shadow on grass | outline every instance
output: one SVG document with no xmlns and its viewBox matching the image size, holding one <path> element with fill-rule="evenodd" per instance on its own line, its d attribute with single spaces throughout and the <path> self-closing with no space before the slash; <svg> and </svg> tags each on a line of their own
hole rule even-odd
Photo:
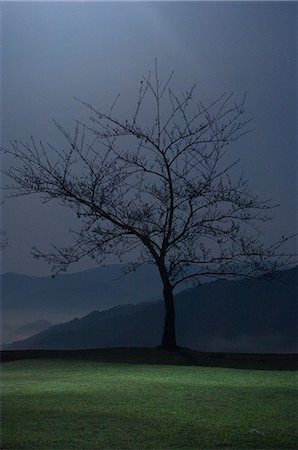
<svg viewBox="0 0 298 450">
<path fill-rule="evenodd" d="M 174 351 L 166 351 L 160 348 L 125 347 L 127 348 L 120 348 L 84 349 L 76 350 L 4 350 L 0 352 L 1 362 L 6 362 L 24 359 L 73 359 L 103 362 L 149 364 L 178 365 L 182 365 L 213 367 L 220 367 L 244 369 L 277 370 L 297 370 L 298 366 L 298 354 L 268 354 L 246 353 L 224 353 L 202 352 L 195 351 L 187 348 L 179 348 Z"/>
</svg>

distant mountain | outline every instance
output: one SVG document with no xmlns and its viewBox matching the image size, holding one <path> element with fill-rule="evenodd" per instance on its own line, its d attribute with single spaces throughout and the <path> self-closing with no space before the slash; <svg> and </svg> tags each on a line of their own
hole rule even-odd
<svg viewBox="0 0 298 450">
<path fill-rule="evenodd" d="M 1 343 L 10 342 L 12 341 L 25 339 L 48 328 L 52 326 L 52 323 L 46 320 L 36 320 L 36 321 L 20 326 L 13 326 L 9 324 L 5 323 L 1 323 Z"/>
<path fill-rule="evenodd" d="M 175 300 L 177 315 L 177 338 L 179 345 L 205 351 L 272 352 L 293 352 L 297 350 L 298 267 L 280 273 L 278 278 L 270 281 L 262 278 L 239 282 L 222 280 L 210 283 L 184 291 L 176 295 Z M 160 344 L 163 324 L 163 303 L 159 301 L 134 305 L 123 305 L 101 312 L 95 311 L 79 319 L 77 318 L 67 323 L 56 325 L 28 339 L 13 344 L 8 348 L 15 349 L 74 349 L 131 346 L 156 346 Z"/>
<path fill-rule="evenodd" d="M 80 316 L 94 310 L 103 310 L 119 304 L 136 303 L 160 298 L 161 290 L 161 284 L 156 267 L 148 264 L 143 266 L 123 277 L 123 265 L 111 265 L 73 274 L 64 274 L 54 277 L 38 277 L 7 273 L 0 276 L 1 290 L 1 310 L 3 321 L 9 324 L 20 323 L 20 318 L 23 323 L 35 320 L 44 317 L 53 322 L 59 322 L 72 319 L 75 315 Z"/>
</svg>

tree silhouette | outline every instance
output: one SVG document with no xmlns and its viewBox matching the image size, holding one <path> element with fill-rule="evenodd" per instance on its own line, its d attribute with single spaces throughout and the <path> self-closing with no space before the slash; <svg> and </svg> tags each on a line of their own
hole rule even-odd
<svg viewBox="0 0 298 450">
<path fill-rule="evenodd" d="M 199 281 L 200 276 L 249 277 L 275 271 L 279 263 L 287 263 L 291 256 L 280 252 L 280 246 L 288 239 L 284 238 L 268 247 L 260 240 L 257 224 L 268 220 L 267 211 L 274 206 L 270 202 L 261 200 L 252 193 L 242 175 L 235 179 L 234 174 L 237 161 L 224 163 L 228 147 L 247 132 L 243 100 L 235 104 L 232 95 L 226 93 L 205 106 L 201 103 L 193 104 L 194 87 L 184 94 L 178 95 L 170 88 L 173 72 L 165 83 L 160 81 L 156 63 L 155 70 L 141 81 L 135 110 L 130 118 L 120 119 L 114 114 L 118 96 L 107 114 L 89 104 L 81 101 L 91 115 L 89 123 L 76 122 L 74 132 L 70 133 L 55 121 L 56 126 L 65 138 L 65 147 L 57 149 L 50 144 L 38 143 L 33 138 L 27 143 L 12 141 L 5 151 L 16 158 L 16 164 L 5 172 L 13 182 L 9 187 L 13 196 L 22 196 L 34 193 L 43 194 L 44 201 L 55 199 L 77 213 L 80 231 L 75 233 L 73 244 L 66 248 L 54 248 L 50 254 L 35 250 L 35 257 L 47 259 L 56 271 L 65 270 L 70 263 L 76 262 L 87 255 L 102 263 L 108 255 L 133 255 L 132 269 L 145 262 L 155 263 L 162 280 L 165 316 L 162 346 L 167 349 L 176 349 L 175 314 L 173 291 L 176 286 L 187 280 Z"/>
</svg>

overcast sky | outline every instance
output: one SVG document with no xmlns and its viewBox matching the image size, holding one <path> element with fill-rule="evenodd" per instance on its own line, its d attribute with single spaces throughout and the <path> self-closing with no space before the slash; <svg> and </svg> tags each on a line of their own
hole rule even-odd
<svg viewBox="0 0 298 450">
<path fill-rule="evenodd" d="M 151 2 L 64 2 L 1 3 L 2 80 L 1 93 L 2 145 L 7 145 L 9 139 L 28 139 L 32 134 L 47 141 L 56 141 L 56 132 L 51 122 L 52 117 L 71 128 L 74 118 L 80 117 L 82 107 L 72 99 L 74 95 L 104 109 L 120 92 L 122 105 L 130 113 L 140 79 L 154 66 L 154 59 L 158 58 L 161 77 L 165 78 L 171 70 L 175 70 L 174 86 L 183 92 L 193 84 L 197 84 L 197 95 L 205 100 L 212 100 L 225 91 L 233 91 L 239 98 L 247 91 L 247 115 L 252 118 L 252 132 L 237 143 L 237 151 L 241 161 L 241 166 L 255 191 L 265 198 L 272 198 L 282 206 L 275 212 L 276 220 L 268 226 L 266 240 L 276 239 L 282 234 L 293 234 L 297 229 L 297 2 Z M 39 275 L 50 274 L 50 268 L 44 263 L 33 260 L 30 251 L 33 245 L 46 249 L 50 242 L 61 244 L 69 239 L 69 227 L 74 225 L 73 214 L 52 204 L 42 205 L 38 198 L 24 198 L 12 201 L 2 207 L 2 229 L 6 234 L 10 245 L 2 252 L 2 272 L 15 272 Z M 92 262 L 85 262 L 70 269 L 76 271 L 93 266 Z"/>
</svg>

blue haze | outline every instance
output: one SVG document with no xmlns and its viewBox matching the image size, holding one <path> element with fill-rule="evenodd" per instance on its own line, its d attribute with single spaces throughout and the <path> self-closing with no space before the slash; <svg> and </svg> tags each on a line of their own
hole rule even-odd
<svg viewBox="0 0 298 450">
<path fill-rule="evenodd" d="M 55 118 L 67 127 L 73 127 L 73 120 L 83 114 L 79 105 L 73 100 L 73 95 L 105 109 L 119 92 L 123 112 L 131 113 L 139 81 L 153 66 L 156 56 L 158 60 L 162 79 L 175 69 L 174 85 L 181 92 L 197 82 L 197 94 L 205 101 L 212 100 L 225 91 L 233 91 L 238 98 L 248 91 L 247 108 L 248 116 L 252 118 L 252 132 L 239 141 L 233 153 L 241 158 L 241 166 L 255 191 L 265 198 L 272 198 L 282 206 L 275 212 L 276 220 L 270 224 L 264 238 L 268 241 L 276 239 L 282 234 L 293 234 L 297 229 L 297 2 L 130 2 L 51 2 L 1 2 L 2 42 L 1 114 L 2 144 L 7 145 L 9 139 L 28 139 L 31 134 L 55 143 L 57 136 L 50 119 Z M 46 275 L 50 270 L 48 266 L 32 259 L 30 251 L 33 244 L 47 249 L 49 241 L 62 244 L 69 240 L 69 228 L 75 226 L 73 214 L 54 204 L 41 205 L 39 199 L 21 198 L 2 206 L 2 228 L 7 234 L 9 245 L 2 253 L 2 271 Z M 72 268 L 76 271 L 93 266 L 92 262 L 86 262 Z"/>
</svg>

